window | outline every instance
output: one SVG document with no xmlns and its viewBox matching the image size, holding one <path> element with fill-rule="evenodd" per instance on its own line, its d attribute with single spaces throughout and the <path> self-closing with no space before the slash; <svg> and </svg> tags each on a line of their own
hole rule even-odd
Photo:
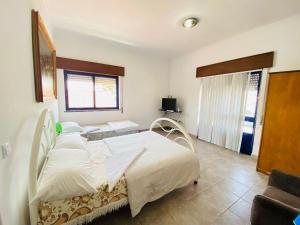
<svg viewBox="0 0 300 225">
<path fill-rule="evenodd" d="M 73 71 L 64 71 L 65 87 L 66 111 L 96 110 L 115 109 L 119 109 L 119 81 L 118 76 L 114 76 L 95 74 Z"/>
<path fill-rule="evenodd" d="M 251 72 L 250 76 L 249 87 L 247 94 L 246 102 L 245 115 L 246 117 L 250 117 L 254 118 L 256 113 L 257 104 L 258 98 L 258 94 L 260 86 L 261 74 L 263 72 L 259 71 L 254 71 L 256 72 Z"/>
</svg>

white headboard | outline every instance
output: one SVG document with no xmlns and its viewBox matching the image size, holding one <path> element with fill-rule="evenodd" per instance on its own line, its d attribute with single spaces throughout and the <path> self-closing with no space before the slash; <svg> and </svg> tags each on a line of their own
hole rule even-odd
<svg viewBox="0 0 300 225">
<path fill-rule="evenodd" d="M 171 134 L 177 131 L 178 132 L 179 132 L 184 136 L 178 136 L 174 138 L 174 141 L 180 140 L 184 140 L 188 145 L 191 150 L 195 153 L 195 150 L 193 141 L 189 134 L 188 134 L 183 126 L 182 126 L 177 122 L 171 119 L 167 118 L 159 118 L 152 122 L 152 123 L 150 127 L 150 131 L 157 126 L 161 128 L 163 131 L 167 133 L 166 136 L 167 137 Z M 171 127 L 171 129 L 167 130 L 162 124 L 163 122 L 167 122 L 169 127 L 170 125 Z"/>
<path fill-rule="evenodd" d="M 37 218 L 38 214 L 37 209 L 37 205 L 32 202 L 37 192 L 38 179 L 45 163 L 47 159 L 48 152 L 54 147 L 56 139 L 55 125 L 55 121 L 53 113 L 48 109 L 44 109 L 40 115 L 37 123 L 32 145 L 30 162 L 29 171 L 29 177 L 28 192 L 30 212 L 31 225 L 37 225 Z"/>
</svg>

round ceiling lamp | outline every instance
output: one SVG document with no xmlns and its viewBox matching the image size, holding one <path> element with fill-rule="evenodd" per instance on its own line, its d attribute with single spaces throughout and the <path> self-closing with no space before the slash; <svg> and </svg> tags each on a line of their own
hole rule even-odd
<svg viewBox="0 0 300 225">
<path fill-rule="evenodd" d="M 182 24 L 184 26 L 182 27 L 188 28 L 192 28 L 196 26 L 199 22 L 199 19 L 195 17 L 190 17 L 186 19 L 185 19 Z"/>
</svg>

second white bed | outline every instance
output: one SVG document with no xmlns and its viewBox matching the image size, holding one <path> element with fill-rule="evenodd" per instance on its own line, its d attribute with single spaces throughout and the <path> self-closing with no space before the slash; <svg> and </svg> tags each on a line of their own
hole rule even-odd
<svg viewBox="0 0 300 225">
<path fill-rule="evenodd" d="M 82 136 L 87 138 L 90 141 L 97 140 L 101 140 L 105 138 L 123 135 L 129 134 L 136 133 L 138 132 L 139 124 L 129 120 L 124 120 L 122 121 L 114 121 L 103 124 L 88 126 L 83 127 L 83 131 L 81 134 Z"/>
</svg>

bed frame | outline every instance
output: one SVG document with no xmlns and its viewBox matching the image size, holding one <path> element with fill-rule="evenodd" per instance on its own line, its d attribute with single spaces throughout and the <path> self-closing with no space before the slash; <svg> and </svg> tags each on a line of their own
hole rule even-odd
<svg viewBox="0 0 300 225">
<path fill-rule="evenodd" d="M 54 148 L 56 142 L 55 121 L 52 111 L 45 109 L 41 113 L 37 123 L 36 128 L 34 135 L 32 147 L 31 151 L 30 164 L 28 191 L 29 203 L 30 217 L 31 225 L 37 225 L 38 219 L 38 207 L 39 201 L 35 198 L 39 181 L 40 174 L 42 173 L 44 166 L 47 162 L 48 152 Z M 150 127 L 150 132 L 155 128 L 160 127 L 163 131 L 167 133 L 165 137 L 169 137 L 172 133 L 176 132 L 180 132 L 184 137 L 177 137 L 173 139 L 174 141 L 183 140 L 187 143 L 189 148 L 195 153 L 195 150 L 192 139 L 182 126 L 178 123 L 168 118 L 161 118 L 154 120 Z M 175 127 L 170 129 L 163 128 L 162 122 L 166 122 Z"/>
<path fill-rule="evenodd" d="M 165 137 L 169 137 L 172 133 L 178 133 L 183 135 L 183 138 L 182 136 L 178 136 L 173 139 L 173 141 L 183 140 L 187 143 L 189 148 L 195 153 L 195 150 L 192 138 L 190 136 L 186 131 L 184 127 L 182 126 L 177 122 L 171 119 L 167 118 L 159 118 L 152 122 L 152 123 L 150 127 L 150 131 L 151 131 L 155 128 L 159 127 L 160 129 L 166 133 Z M 163 122 L 167 122 L 168 123 L 168 127 L 172 127 L 171 128 L 167 129 L 162 125 Z"/>
<path fill-rule="evenodd" d="M 37 123 L 36 128 L 34 135 L 31 152 L 29 171 L 29 175 L 28 192 L 29 203 L 30 217 L 31 225 L 36 225 L 38 216 L 38 202 L 34 199 L 36 195 L 37 191 L 38 181 L 39 183 L 39 177 L 47 161 L 47 157 L 48 153 L 55 145 L 56 140 L 55 125 L 55 121 L 53 113 L 50 110 L 46 109 L 42 111 Z"/>
</svg>

